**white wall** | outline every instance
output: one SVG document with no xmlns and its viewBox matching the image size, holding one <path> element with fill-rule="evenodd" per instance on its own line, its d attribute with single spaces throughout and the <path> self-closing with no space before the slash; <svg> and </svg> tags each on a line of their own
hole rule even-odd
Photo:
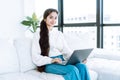
<svg viewBox="0 0 120 80">
<path fill-rule="evenodd" d="M 20 23 L 28 13 L 28 15 L 32 14 L 34 8 L 33 5 L 34 4 L 33 1 L 35 0 L 1 0 L 0 3 L 0 38 L 10 38 L 8 37 L 13 38 L 20 37 L 24 36 L 24 34 L 26 30 L 27 29 L 20 24 Z M 30 9 L 27 9 L 28 8 Z"/>
</svg>

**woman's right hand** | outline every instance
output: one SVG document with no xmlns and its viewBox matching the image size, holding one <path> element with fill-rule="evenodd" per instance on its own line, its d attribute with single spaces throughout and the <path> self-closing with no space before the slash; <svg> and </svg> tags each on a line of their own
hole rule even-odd
<svg viewBox="0 0 120 80">
<path fill-rule="evenodd" d="M 52 63 L 57 63 L 61 64 L 62 62 L 63 61 L 59 58 L 54 58 L 53 60 L 52 58 Z"/>
<path fill-rule="evenodd" d="M 81 61 L 85 64 L 87 63 L 87 59 L 83 59 L 85 60 Z"/>
</svg>

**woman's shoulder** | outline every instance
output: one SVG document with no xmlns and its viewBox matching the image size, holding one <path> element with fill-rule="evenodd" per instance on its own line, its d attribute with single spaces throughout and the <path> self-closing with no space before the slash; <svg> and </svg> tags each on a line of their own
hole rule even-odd
<svg viewBox="0 0 120 80">
<path fill-rule="evenodd" d="M 52 32 L 58 34 L 62 34 L 62 32 L 57 29 L 53 29 Z"/>
<path fill-rule="evenodd" d="M 58 37 L 60 38 L 58 39 L 63 38 L 64 38 L 64 36 L 62 32 L 63 31 L 55 30 L 53 33 L 53 35 L 57 36 Z"/>
</svg>

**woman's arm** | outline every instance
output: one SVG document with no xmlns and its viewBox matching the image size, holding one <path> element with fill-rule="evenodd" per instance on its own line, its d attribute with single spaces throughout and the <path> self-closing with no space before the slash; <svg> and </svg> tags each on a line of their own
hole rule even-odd
<svg viewBox="0 0 120 80">
<path fill-rule="evenodd" d="M 36 32 L 34 35 L 32 43 L 32 59 L 33 63 L 37 66 L 42 66 L 47 64 L 51 64 L 52 62 L 52 58 L 48 57 L 49 56 L 44 56 L 40 55 L 41 53 L 41 51 L 39 45 L 39 40 L 40 36 L 39 38 L 39 32 Z"/>
</svg>

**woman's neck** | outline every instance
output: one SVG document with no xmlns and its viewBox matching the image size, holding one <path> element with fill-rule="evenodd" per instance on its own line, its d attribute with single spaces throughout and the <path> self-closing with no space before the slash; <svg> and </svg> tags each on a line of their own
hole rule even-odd
<svg viewBox="0 0 120 80">
<path fill-rule="evenodd" d="M 50 32 L 53 28 L 54 27 L 49 27 L 51 26 L 47 27 Z"/>
</svg>

